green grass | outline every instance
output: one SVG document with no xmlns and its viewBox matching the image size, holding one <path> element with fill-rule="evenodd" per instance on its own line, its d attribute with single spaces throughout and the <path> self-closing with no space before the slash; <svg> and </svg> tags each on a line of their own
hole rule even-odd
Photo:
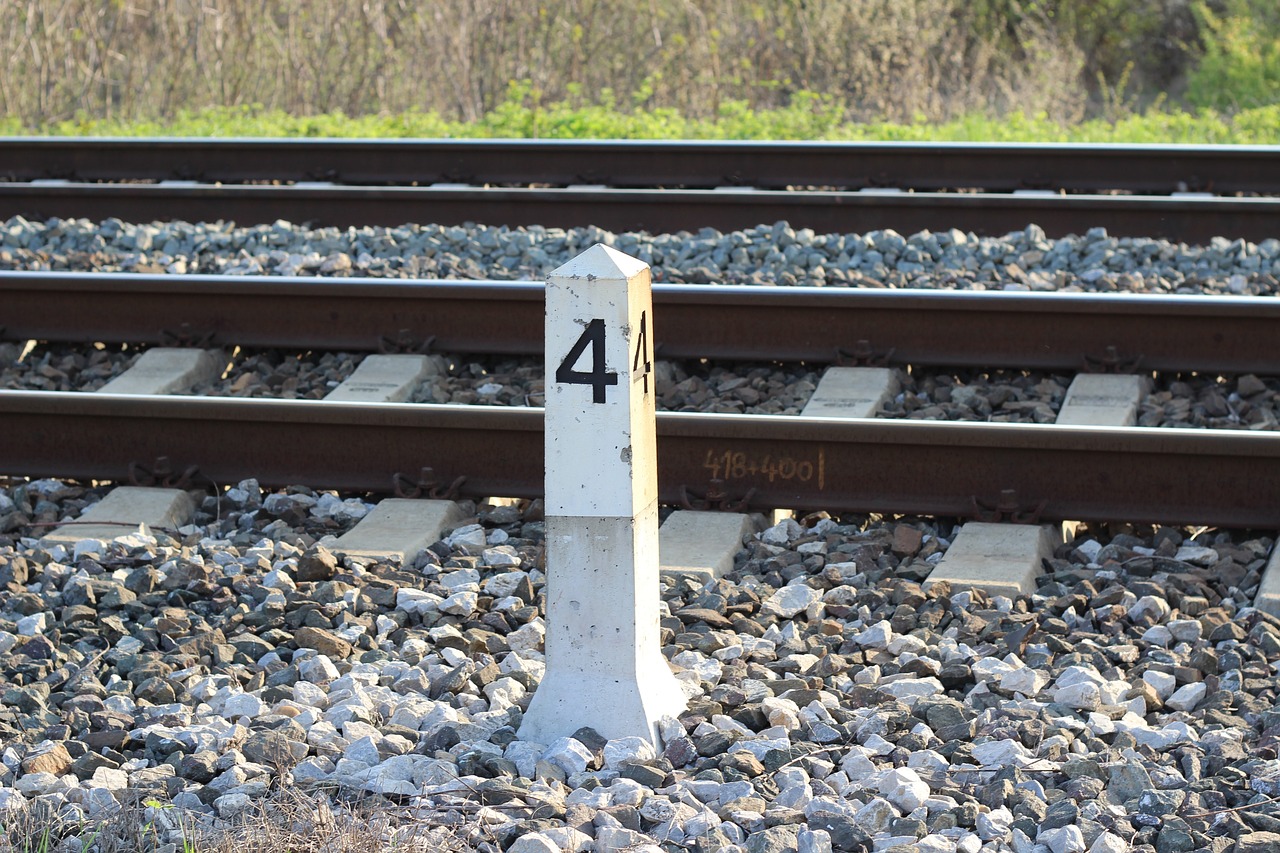
<svg viewBox="0 0 1280 853">
<path fill-rule="evenodd" d="M 172 120 L 136 122 L 83 118 L 34 128 L 0 117 L 0 135 L 255 137 L 696 139 L 797 140 L 1074 142 L 1280 144 L 1280 104 L 1225 113 L 1207 107 L 1196 112 L 1158 109 L 1109 121 L 1096 119 L 1065 126 L 1040 115 L 1016 113 L 997 118 L 973 114 L 952 122 L 856 123 L 847 122 L 843 103 L 815 93 L 799 93 L 785 109 L 753 109 L 741 101 L 726 102 L 712 119 L 691 119 L 667 109 L 620 109 L 607 91 L 599 104 L 584 106 L 567 102 L 539 103 L 525 87 L 514 86 L 505 101 L 474 124 L 447 120 L 432 111 L 350 116 L 337 112 L 303 117 L 255 107 L 216 108 L 179 112 Z"/>
</svg>

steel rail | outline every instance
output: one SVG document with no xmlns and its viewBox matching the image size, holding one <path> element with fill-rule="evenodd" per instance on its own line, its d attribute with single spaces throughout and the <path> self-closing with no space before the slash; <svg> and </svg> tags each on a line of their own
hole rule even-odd
<svg viewBox="0 0 1280 853">
<path fill-rule="evenodd" d="M 1010 489 L 1045 519 L 1112 520 L 1273 528 L 1280 524 L 1280 435 L 1243 432 L 1132 428 L 1124 429 L 912 421 L 840 421 L 789 417 L 662 414 L 658 416 L 659 491 L 662 502 L 675 503 L 721 484 L 728 497 L 745 500 L 745 507 L 972 516 L 976 500 L 994 503 Z M 533 497 L 542 494 L 543 472 L 542 410 L 396 404 L 365 405 L 296 401 L 164 397 L 0 391 L 0 472 L 116 481 L 164 456 L 176 471 L 195 465 L 203 476 L 221 485 L 252 476 L 269 485 L 302 483 L 319 488 L 388 492 L 397 474 L 411 479 L 428 466 L 443 483 L 464 476 L 463 495 Z"/>
<path fill-rule="evenodd" d="M 1246 297 L 681 285 L 657 285 L 653 287 L 656 341 L 661 357 L 830 362 L 838 360 L 837 348 L 894 364 L 1075 370 L 1107 356 L 1109 349 L 1135 369 L 1280 373 L 1280 299 Z M 214 345 L 367 351 L 430 344 L 438 352 L 537 354 L 543 350 L 543 284 L 532 282 L 468 281 L 0 272 L 3 336 L 12 340 L 153 344 L 202 342 Z"/>
<path fill-rule="evenodd" d="M 1037 223 L 1049 236 L 1063 236 L 1101 225 L 1114 235 L 1155 237 L 1201 243 L 1218 236 L 1259 241 L 1280 235 L 1280 198 L 1179 197 L 1135 195 L 1062 195 L 1032 196 L 996 193 L 875 193 L 840 191 L 749 191 L 567 188 L 469 189 L 422 187 L 111 184 L 75 183 L 60 184 L 0 183 L 0 219 L 14 216 L 104 219 L 269 222 L 282 219 L 322 226 L 398 225 L 409 222 L 478 222 L 490 225 L 568 227 L 593 225 L 616 231 L 672 232 L 712 227 L 726 232 L 784 220 L 825 233 L 852 233 L 891 228 L 903 233 L 954 228 L 986 235 L 1003 234 Z"/>
<path fill-rule="evenodd" d="M 713 187 L 727 184 L 780 190 L 791 186 L 874 187 L 933 190 L 976 187 L 1003 193 L 1019 189 L 1058 189 L 1071 192 L 1113 190 L 1158 194 L 1187 190 L 1219 193 L 1280 193 L 1280 147 L 1275 146 L 868 142 L 643 141 L 626 140 L 254 139 L 0 137 L 0 175 L 8 180 L 67 179 L 86 181 L 155 180 L 199 180 L 207 182 L 324 181 L 352 184 L 427 184 L 435 182 L 566 185 L 588 183 L 621 187 Z"/>
</svg>

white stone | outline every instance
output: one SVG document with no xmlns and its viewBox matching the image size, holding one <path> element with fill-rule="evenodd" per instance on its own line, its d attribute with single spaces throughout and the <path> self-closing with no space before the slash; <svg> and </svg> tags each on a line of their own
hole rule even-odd
<svg viewBox="0 0 1280 853">
<path fill-rule="evenodd" d="M 648 788 L 633 780 L 621 778 L 615 778 L 608 789 L 613 805 L 625 805 L 638 806 L 652 792 Z"/>
<path fill-rule="evenodd" d="M 523 652 L 530 653 L 535 652 L 544 645 L 546 630 L 544 623 L 539 618 L 529 622 L 507 635 L 508 644 L 513 652 Z"/>
<path fill-rule="evenodd" d="M 526 571 L 511 571 L 490 576 L 485 581 L 483 587 L 485 593 L 496 599 L 500 599 L 511 596 L 519 589 L 525 578 L 530 577 Z"/>
<path fill-rule="evenodd" d="M 1166 707 L 1179 711 L 1192 711 L 1205 697 L 1207 693 L 1207 686 L 1201 682 L 1191 682 L 1176 690 L 1165 702 Z"/>
<path fill-rule="evenodd" d="M 704 808 L 685 821 L 684 830 L 687 838 L 697 838 L 720 826 L 724 821 L 710 809 Z"/>
<path fill-rule="evenodd" d="M 291 772 L 295 781 L 300 783 L 327 781 L 333 773 L 334 765 L 330 759 L 324 756 L 315 756 L 306 759 L 294 767 Z"/>
<path fill-rule="evenodd" d="M 407 401 L 423 380 L 440 372 L 440 364 L 432 357 L 409 354 L 373 354 L 365 357 L 353 372 L 325 397 L 326 401 L 365 403 L 402 402 Z"/>
<path fill-rule="evenodd" d="M 841 761 L 841 769 L 851 781 L 860 782 L 865 780 L 877 772 L 877 768 L 867 752 L 860 749 L 851 749 Z"/>
<path fill-rule="evenodd" d="M 913 635 L 907 634 L 895 635 L 886 648 L 891 655 L 899 656 L 905 653 L 917 656 L 924 655 L 928 647 L 924 640 Z"/>
<path fill-rule="evenodd" d="M 439 580 L 440 584 L 452 592 L 465 591 L 478 591 L 481 576 L 479 571 L 475 569 L 460 569 L 443 574 Z"/>
<path fill-rule="evenodd" d="M 1036 840 L 1038 844 L 1042 844 L 1048 847 L 1052 853 L 1084 853 L 1086 848 L 1081 830 L 1076 826 L 1072 825 L 1038 832 Z"/>
<path fill-rule="evenodd" d="M 1152 687 L 1162 702 L 1169 699 L 1177 688 L 1176 678 L 1171 674 L 1161 672 L 1154 670 L 1146 670 L 1142 676 L 1143 681 Z"/>
<path fill-rule="evenodd" d="M 1002 689 L 1020 693 L 1028 697 L 1033 697 L 1046 686 L 1048 679 L 1044 674 L 1030 667 L 1023 666 L 1002 675 L 998 681 Z"/>
<path fill-rule="evenodd" d="M 978 815 L 976 826 L 978 836 L 985 841 L 989 841 L 1007 837 L 1013 820 L 1012 813 L 1006 807 L 1000 807 Z"/>
<path fill-rule="evenodd" d="M 30 637 L 41 634 L 49 627 L 50 621 L 49 614 L 44 611 L 18 618 L 16 625 L 18 636 Z"/>
<path fill-rule="evenodd" d="M 444 540 L 451 548 L 461 548 L 465 553 L 475 556 L 480 555 L 488 544 L 484 528 L 478 524 L 470 524 L 455 529 Z"/>
<path fill-rule="evenodd" d="M 916 771 L 908 767 L 894 769 L 885 773 L 879 785 L 879 793 L 904 812 L 909 812 L 923 804 L 930 794 L 929 786 L 920 777 Z"/>
<path fill-rule="evenodd" d="M 999 679 L 1014 672 L 1016 668 L 1005 661 L 991 657 L 983 657 L 974 661 L 970 666 L 976 681 L 981 682 Z"/>
<path fill-rule="evenodd" d="M 859 644 L 869 648 L 886 648 L 895 635 L 890 624 L 887 620 L 880 620 L 852 638 Z"/>
<path fill-rule="evenodd" d="M 326 684 L 338 678 L 340 674 L 333 662 L 326 655 L 319 655 L 302 661 L 299 665 L 299 674 L 304 680 L 313 684 Z"/>
<path fill-rule="evenodd" d="M 454 593 L 438 605 L 438 609 L 444 613 L 459 616 L 466 616 L 474 612 L 478 604 L 478 593 L 470 591 Z"/>
<path fill-rule="evenodd" d="M 808 608 L 813 603 L 820 600 L 822 596 L 822 591 L 803 584 L 789 584 L 781 588 L 762 603 L 762 610 L 767 613 L 771 613 L 788 620 Z"/>
<path fill-rule="evenodd" d="M 266 711 L 266 707 L 260 698 L 250 693 L 239 693 L 228 698 L 223 706 L 222 715 L 230 719 L 246 716 L 251 718 L 255 718 L 261 715 Z"/>
<path fill-rule="evenodd" d="M 665 572 L 687 573 L 718 578 L 733 570 L 735 557 L 742 549 L 743 539 L 755 529 L 752 517 L 746 514 L 711 511 L 677 510 L 669 515 L 659 529 L 660 571 Z"/>
<path fill-rule="evenodd" d="M 878 689 L 905 701 L 910 704 L 919 699 L 940 694 L 945 690 L 939 679 L 931 677 L 900 679 L 878 685 Z"/>
<path fill-rule="evenodd" d="M 830 833 L 824 829 L 808 830 L 802 829 L 797 836 L 797 853 L 832 853 L 833 848 Z"/>
<path fill-rule="evenodd" d="M 541 759 L 560 767 L 568 776 L 586 770 L 593 757 L 591 751 L 584 745 L 572 737 L 560 737 L 550 743 L 542 755 Z"/>
<path fill-rule="evenodd" d="M 350 761 L 358 761 L 371 766 L 378 764 L 382 760 L 377 746 L 381 738 L 374 736 L 363 736 L 348 744 L 343 753 L 343 757 Z"/>
<path fill-rule="evenodd" d="M 760 533 L 760 541 L 766 544 L 778 546 L 785 546 L 791 541 L 803 535 L 804 529 L 793 518 L 787 517 Z"/>
<path fill-rule="evenodd" d="M 1109 832 L 1105 831 L 1097 836 L 1089 849 L 1089 853 L 1128 853 L 1130 848 L 1128 843 L 1122 838 Z"/>
<path fill-rule="evenodd" d="M 814 796 L 811 786 L 807 783 L 800 783 L 784 788 L 776 795 L 772 803 L 773 807 L 778 808 L 795 809 L 802 810 Z"/>
<path fill-rule="evenodd" d="M 1211 567 L 1217 563 L 1220 558 L 1216 550 L 1208 547 L 1191 544 L 1183 544 L 1176 553 L 1174 559 L 1203 567 Z"/>
<path fill-rule="evenodd" d="M 486 549 L 481 554 L 481 563 L 487 567 L 505 569 L 518 568 L 521 564 L 521 559 L 513 546 L 506 545 L 501 545 Z"/>
<path fill-rule="evenodd" d="M 552 827 L 540 831 L 545 836 L 564 853 L 582 853 L 593 848 L 591 837 L 579 830 L 569 827 Z"/>
<path fill-rule="evenodd" d="M 1173 638 L 1172 632 L 1164 625 L 1153 625 L 1144 632 L 1142 636 L 1142 640 L 1153 645 L 1166 648 L 1171 645 Z"/>
<path fill-rule="evenodd" d="M 184 348 L 155 347 L 143 353 L 130 368 L 101 387 L 97 393 L 121 394 L 159 395 L 181 393 L 202 382 L 214 380 L 220 376 L 227 363 L 225 355 L 218 351 Z"/>
<path fill-rule="evenodd" d="M 93 773 L 90 781 L 92 785 L 110 790 L 121 790 L 127 787 L 129 782 L 128 775 L 125 771 L 106 767 L 97 767 Z"/>
<path fill-rule="evenodd" d="M 547 743 L 588 725 L 608 739 L 638 735 L 658 743 L 658 719 L 677 716 L 687 707 L 683 690 L 662 656 L 659 641 L 656 398 L 652 369 L 654 335 L 648 266 L 599 243 L 550 274 L 546 287 L 546 395 L 544 430 L 547 597 L 546 672 L 524 715 L 519 737 Z"/>
<path fill-rule="evenodd" d="M 335 495 L 323 493 L 309 510 L 309 514 L 316 518 L 334 518 L 352 520 L 361 519 L 367 515 L 373 507 L 358 498 L 352 498 L 344 500 Z"/>
<path fill-rule="evenodd" d="M 1101 688 L 1097 684 L 1090 682 L 1076 682 L 1056 689 L 1053 694 L 1053 701 L 1071 708 L 1090 710 L 1095 710 L 1102 704 Z"/>
<path fill-rule="evenodd" d="M 517 704 L 528 692 L 522 683 L 510 677 L 502 677 L 484 686 L 483 692 L 490 701 L 490 710 L 504 710 Z"/>
<path fill-rule="evenodd" d="M 219 816 L 225 819 L 233 817 L 243 812 L 251 806 L 252 800 L 248 794 L 239 792 L 230 792 L 217 797 L 213 804 Z"/>
<path fill-rule="evenodd" d="M 507 853 L 561 853 L 559 846 L 552 841 L 547 835 L 541 832 L 535 832 L 520 836 L 508 849 Z"/>
<path fill-rule="evenodd" d="M 1166 626 L 1176 641 L 1193 643 L 1201 639 L 1203 632 L 1203 625 L 1196 619 L 1178 619 L 1169 621 Z"/>
<path fill-rule="evenodd" d="M 87 538 L 75 542 L 73 550 L 73 558 L 77 563 L 83 557 L 88 556 L 97 557 L 101 555 L 106 548 L 106 542 L 100 539 Z"/>
<path fill-rule="evenodd" d="M 950 765 L 946 758 L 931 748 L 913 751 L 908 757 L 908 765 L 919 772 L 923 771 L 923 775 L 929 776 L 948 772 Z"/>
<path fill-rule="evenodd" d="M 1091 562 L 1095 561 L 1098 555 L 1103 550 L 1103 545 L 1096 540 L 1090 539 L 1076 544 L 1076 549 L 1088 558 Z"/>
<path fill-rule="evenodd" d="M 972 750 L 974 756 L 984 768 L 990 768 L 1010 766 L 1020 766 L 1033 757 L 1031 753 L 1019 742 L 1008 739 L 990 741 L 975 745 Z"/>
<path fill-rule="evenodd" d="M 1256 608 L 1275 616 L 1280 617 L 1280 548 L 1273 548 L 1263 571 L 1261 580 L 1253 603 Z"/>
<path fill-rule="evenodd" d="M 1143 727 L 1136 727 L 1128 729 L 1138 743 L 1152 748 L 1157 751 L 1164 751 L 1177 744 L 1180 740 L 1178 733 L 1163 728 L 1155 729 Z"/>
<path fill-rule="evenodd" d="M 1044 845 L 1036 845 L 1020 828 L 1014 827 L 1012 831 L 1009 843 L 1015 853 L 1044 853 L 1047 849 Z"/>
<path fill-rule="evenodd" d="M 888 368 L 866 367 L 842 367 L 834 366 L 827 368 L 801 414 L 806 417 L 847 419 L 854 418 L 873 418 L 881 406 L 896 394 L 899 386 L 893 371 Z"/>
<path fill-rule="evenodd" d="M 953 853 L 957 848 L 955 841 L 940 834 L 932 833 L 920 839 L 914 846 L 915 853 Z"/>
<path fill-rule="evenodd" d="M 1035 579 L 1042 571 L 1043 560 L 1052 556 L 1054 546 L 1060 539 L 1060 531 L 1055 531 L 1048 526 L 971 522 L 964 525 L 924 584 L 926 589 L 943 580 L 948 581 L 956 593 L 966 589 L 982 589 L 992 596 L 1000 595 L 1013 597 L 1033 593 L 1036 588 Z"/>
<path fill-rule="evenodd" d="M 138 530 L 140 526 L 145 530 L 156 529 L 175 530 L 188 524 L 195 513 L 195 504 L 189 493 L 180 489 L 122 486 L 114 489 L 102 500 L 88 508 L 75 523 L 56 528 L 41 539 L 43 545 L 61 544 L 72 545 L 77 541 L 89 538 L 112 540 Z"/>
<path fill-rule="evenodd" d="M 66 788 L 65 784 L 56 774 L 45 772 L 37 772 L 24 774 L 13 783 L 16 790 L 24 794 L 43 794 Z"/>
<path fill-rule="evenodd" d="M 636 850 L 650 841 L 650 837 L 642 833 L 619 826 L 603 826 L 596 829 L 595 835 L 596 849 L 602 853 L 619 853 Z"/>
<path fill-rule="evenodd" d="M 898 812 L 888 800 L 880 797 L 872 797 L 854 814 L 854 820 L 859 827 L 869 834 L 874 835 L 887 831 L 890 822 L 898 817 Z"/>
<path fill-rule="evenodd" d="M 638 763 L 657 758 L 656 750 L 647 739 L 638 737 L 625 737 L 608 740 L 603 751 L 605 769 L 616 770 L 628 763 Z"/>
<path fill-rule="evenodd" d="M 1165 598 L 1147 595 L 1139 598 L 1135 604 L 1128 609 L 1129 618 L 1135 620 L 1142 618 L 1143 614 L 1149 613 L 1155 616 L 1158 622 L 1166 619 L 1170 612 L 1170 607 Z"/>
</svg>

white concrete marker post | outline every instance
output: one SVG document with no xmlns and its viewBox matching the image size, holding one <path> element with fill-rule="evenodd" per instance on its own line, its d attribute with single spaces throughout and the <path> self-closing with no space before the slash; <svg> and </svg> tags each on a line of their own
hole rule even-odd
<svg viewBox="0 0 1280 853">
<path fill-rule="evenodd" d="M 546 290 L 545 517 L 547 570 L 546 671 L 518 730 L 520 739 L 548 743 L 588 725 L 608 739 L 637 735 L 658 744 L 657 720 L 683 712 L 686 698 L 660 651 L 656 433 L 650 269 L 642 262 L 599 244 L 549 274 Z"/>
</svg>

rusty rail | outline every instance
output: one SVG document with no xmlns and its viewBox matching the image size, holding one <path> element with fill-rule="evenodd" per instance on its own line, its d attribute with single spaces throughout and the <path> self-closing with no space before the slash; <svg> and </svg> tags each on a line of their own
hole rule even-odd
<svg viewBox="0 0 1280 853">
<path fill-rule="evenodd" d="M 672 232 L 710 227 L 727 231 L 783 220 L 824 233 L 863 232 L 891 228 L 903 233 L 957 228 L 983 235 L 1005 234 L 1036 223 L 1054 238 L 1101 226 L 1113 234 L 1203 243 L 1217 236 L 1261 241 L 1280 233 L 1280 198 L 1182 197 L 1135 195 L 1020 195 L 1004 193 L 975 193 L 746 190 L 729 192 L 703 189 L 481 188 L 330 186 L 193 185 L 68 183 L 64 184 L 0 183 L 0 219 L 12 216 L 104 219 L 269 222 L 281 219 L 321 226 L 398 225 L 409 222 L 478 222 L 490 225 L 568 227 L 592 225 L 616 231 Z"/>
<path fill-rule="evenodd" d="M 1027 505 L 1043 504 L 1042 517 L 1255 527 L 1280 526 L 1280 434 L 1169 429 L 1125 429 L 899 421 L 833 421 L 792 417 L 659 414 L 658 429 L 660 500 L 671 503 L 715 489 L 756 509 L 788 508 L 972 516 L 976 502 L 993 503 L 1012 492 Z M 165 457 L 174 471 L 196 466 L 203 477 L 224 485 L 252 475 L 269 486 L 296 483 L 345 490 L 389 492 L 397 475 L 411 479 L 427 466 L 445 483 L 464 476 L 463 495 L 531 497 L 541 494 L 543 475 L 542 410 L 395 404 L 365 405 L 294 401 L 129 396 L 46 392 L 0 392 L 0 473 L 126 481 L 131 471 Z"/>
<path fill-rule="evenodd" d="M 722 184 L 780 190 L 795 186 L 837 187 L 847 189 L 890 187 L 920 191 L 978 187 L 992 193 L 1041 188 L 1081 193 L 1113 189 L 1145 194 L 1167 194 L 1182 190 L 1218 193 L 1280 193 L 1280 146 L 885 142 L 588 140 L 292 139 L 0 137 L 0 177 L 12 181 L 67 179 L 80 181 L 197 180 L 205 182 L 322 181 L 360 185 L 424 185 L 436 182 L 513 185 L 603 184 L 619 188 L 654 187 L 713 188 Z"/>
<path fill-rule="evenodd" d="M 1280 371 L 1280 300 L 1267 297 L 1234 297 L 669 285 L 654 285 L 656 343 L 662 357 L 832 362 L 840 350 L 895 364 L 1075 370 L 1110 353 L 1145 370 L 1194 370 L 1236 373 Z M 205 341 L 220 345 L 373 351 L 391 342 L 415 347 L 431 340 L 436 351 L 499 354 L 538 354 L 543 348 L 543 288 L 542 283 L 56 273 L 0 273 L 5 338 L 72 342 L 122 342 L 146 344 Z"/>
</svg>

